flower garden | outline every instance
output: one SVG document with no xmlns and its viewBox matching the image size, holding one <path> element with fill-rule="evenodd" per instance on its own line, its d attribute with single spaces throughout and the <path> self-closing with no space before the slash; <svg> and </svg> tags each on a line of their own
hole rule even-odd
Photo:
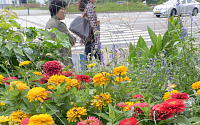
<svg viewBox="0 0 200 125">
<path fill-rule="evenodd" d="M 0 124 L 3 125 L 200 125 L 200 90 L 199 43 L 194 44 L 195 38 L 190 37 L 182 30 L 183 26 L 179 17 L 173 18 L 169 22 L 169 27 L 163 37 L 159 34 L 158 36 L 148 27 L 149 34 L 152 40 L 153 45 L 149 48 L 142 37 L 140 37 L 136 46 L 130 43 L 128 52 L 120 48 L 103 51 L 112 55 L 111 60 L 101 64 L 97 61 L 84 62 L 85 67 L 84 71 L 77 72 L 62 64 L 63 57 L 60 57 L 58 49 L 62 47 L 69 47 L 67 36 L 54 29 L 51 32 L 55 33 L 58 38 L 53 42 L 47 32 L 41 29 L 37 29 L 33 27 L 27 28 L 20 27 L 16 22 L 17 16 L 14 12 L 5 11 L 0 17 L 0 55 Z M 39 35 L 44 36 L 44 40 L 36 43 L 31 42 Z"/>
</svg>

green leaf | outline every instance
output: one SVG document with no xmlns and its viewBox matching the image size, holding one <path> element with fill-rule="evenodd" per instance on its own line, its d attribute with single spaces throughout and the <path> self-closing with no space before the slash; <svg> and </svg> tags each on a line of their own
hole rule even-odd
<svg viewBox="0 0 200 125">
<path fill-rule="evenodd" d="M 159 52 L 163 49 L 162 45 L 161 34 L 159 34 L 157 40 L 156 46 L 157 50 L 157 52 Z"/>
<path fill-rule="evenodd" d="M 5 47 L 10 51 L 13 47 L 13 45 L 9 43 L 8 44 L 7 43 Z"/>
<path fill-rule="evenodd" d="M 113 120 L 109 118 L 109 116 L 104 113 L 93 113 L 105 119 L 110 122 Z"/>
<path fill-rule="evenodd" d="M 187 117 L 181 115 L 177 117 L 177 118 L 173 121 L 179 125 L 192 125 L 190 121 Z"/>
<path fill-rule="evenodd" d="M 64 92 L 65 90 L 65 88 L 67 84 L 63 83 L 57 90 L 58 94 L 60 94 Z"/>
<path fill-rule="evenodd" d="M 147 26 L 148 32 L 152 42 L 155 47 L 154 43 L 155 44 L 157 41 L 157 37 L 155 33 Z"/>
<path fill-rule="evenodd" d="M 51 40 L 51 38 L 49 34 L 46 30 L 40 29 L 36 30 L 42 35 L 43 35 L 46 40 Z"/>
<path fill-rule="evenodd" d="M 3 38 L 4 37 L 0 36 L 0 48 L 3 44 Z"/>
<path fill-rule="evenodd" d="M 111 104 L 107 105 L 109 106 L 109 118 L 113 119 L 111 120 L 115 119 L 115 112 L 114 108 Z"/>
<path fill-rule="evenodd" d="M 200 117 L 193 117 L 189 118 L 190 121 L 193 122 L 200 122 Z"/>
<path fill-rule="evenodd" d="M 33 50 L 30 48 L 23 48 L 24 52 L 29 59 L 33 61 L 34 59 L 35 61 L 35 57 L 33 55 Z"/>
<path fill-rule="evenodd" d="M 133 62 L 135 61 L 131 61 L 134 60 L 135 56 L 136 58 L 136 52 L 135 47 L 130 41 L 129 44 L 129 55 L 128 59 L 130 63 Z"/>
<path fill-rule="evenodd" d="M 0 27 L 4 29 L 8 29 L 8 28 L 12 27 L 12 25 L 8 23 L 2 22 L 1 24 L 0 22 Z"/>
<path fill-rule="evenodd" d="M 20 55 L 24 56 L 22 49 L 21 49 L 17 47 L 15 49 L 14 47 L 14 52 L 20 54 Z"/>
</svg>

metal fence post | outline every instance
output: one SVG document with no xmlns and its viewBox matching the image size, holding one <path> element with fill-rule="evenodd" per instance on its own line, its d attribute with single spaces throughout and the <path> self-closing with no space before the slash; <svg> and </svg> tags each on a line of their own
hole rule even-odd
<svg viewBox="0 0 200 125">
<path fill-rule="evenodd" d="M 27 8 L 28 10 L 28 16 L 29 14 L 29 7 Z"/>
</svg>

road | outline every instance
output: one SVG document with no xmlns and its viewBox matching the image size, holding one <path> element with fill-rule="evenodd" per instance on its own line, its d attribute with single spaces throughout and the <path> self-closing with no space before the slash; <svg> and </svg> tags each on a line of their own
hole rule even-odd
<svg viewBox="0 0 200 125">
<path fill-rule="evenodd" d="M 146 12 L 123 12 L 97 13 L 98 18 L 100 21 L 100 40 L 102 44 L 102 48 L 106 47 L 110 48 L 115 44 L 120 47 L 124 48 L 128 48 L 128 43 L 131 42 L 134 44 L 136 44 L 140 35 L 143 37 L 149 47 L 152 43 L 147 30 L 147 26 L 149 26 L 158 36 L 159 32 L 163 37 L 163 35 L 167 29 L 167 20 L 169 19 L 164 17 L 158 18 L 152 14 L 151 10 Z M 35 14 L 32 10 L 30 13 L 32 15 L 23 15 L 23 12 L 15 11 L 19 14 L 19 18 L 18 23 L 22 25 L 20 26 L 27 27 L 34 26 L 37 28 L 42 28 L 44 29 L 46 23 L 50 17 L 49 13 L 46 11 L 42 12 L 36 11 Z M 192 27 L 191 29 L 191 18 L 187 15 L 183 16 L 183 24 L 189 33 L 194 32 L 192 31 L 198 30 L 198 26 L 200 26 L 200 14 L 196 15 L 198 16 L 193 16 Z M 66 19 L 62 21 L 64 21 L 68 27 L 75 17 L 79 16 L 82 14 L 80 13 L 67 13 L 66 15 Z M 77 43 L 73 49 L 72 50 L 77 51 L 81 51 L 85 48 Z M 199 41 L 199 36 L 198 34 L 194 36 L 198 39 L 196 40 Z M 78 43 L 79 39 L 77 36 L 77 41 Z M 196 23 L 197 25 L 194 24 Z"/>
</svg>

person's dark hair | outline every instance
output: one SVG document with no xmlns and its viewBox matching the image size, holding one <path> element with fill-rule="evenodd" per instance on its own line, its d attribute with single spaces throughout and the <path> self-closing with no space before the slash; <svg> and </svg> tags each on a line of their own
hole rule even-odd
<svg viewBox="0 0 200 125">
<path fill-rule="evenodd" d="M 79 0 L 78 5 L 78 9 L 83 12 L 85 8 L 88 3 L 89 0 Z"/>
<path fill-rule="evenodd" d="M 55 14 L 60 10 L 58 9 L 65 8 L 67 6 L 67 2 L 64 0 L 52 0 L 51 5 L 50 3 L 49 9 L 51 16 L 57 15 Z"/>
</svg>

